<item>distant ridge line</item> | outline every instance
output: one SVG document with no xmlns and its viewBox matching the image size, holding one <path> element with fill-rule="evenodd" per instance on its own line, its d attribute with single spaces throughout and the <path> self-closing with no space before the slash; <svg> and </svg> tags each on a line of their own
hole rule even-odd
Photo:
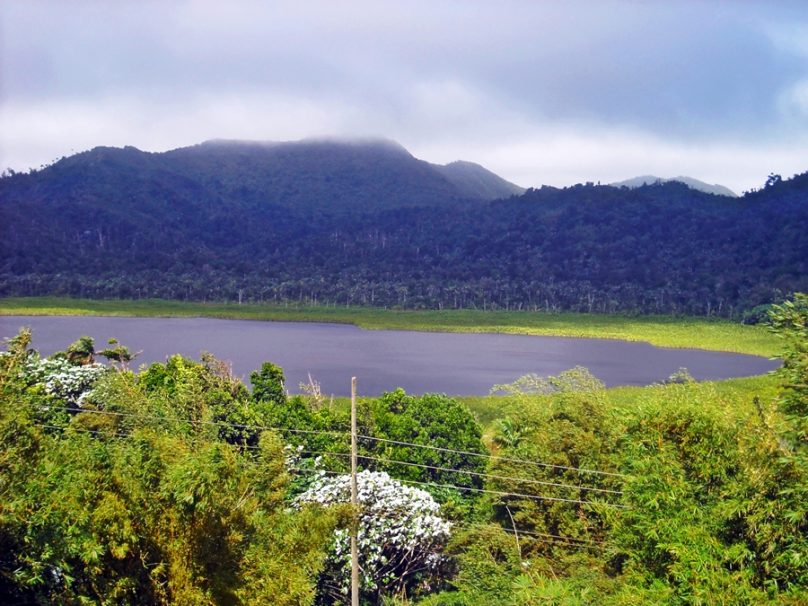
<svg viewBox="0 0 808 606">
<path fill-rule="evenodd" d="M 609 184 L 614 187 L 627 187 L 632 189 L 648 185 L 662 184 L 672 182 L 679 182 L 695 190 L 716 195 L 731 197 L 739 197 L 736 193 L 730 189 L 720 184 L 710 184 L 694 178 L 685 176 L 680 176 L 669 178 L 664 178 L 653 175 L 644 175 Z"/>
</svg>

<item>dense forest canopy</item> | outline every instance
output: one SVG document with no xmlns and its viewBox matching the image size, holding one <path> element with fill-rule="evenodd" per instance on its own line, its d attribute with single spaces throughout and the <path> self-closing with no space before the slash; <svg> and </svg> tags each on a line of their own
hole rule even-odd
<svg viewBox="0 0 808 606">
<path fill-rule="evenodd" d="M 134 149 L 100 148 L 61 160 L 43 170 L 0 178 L 0 295 L 43 295 L 233 301 L 301 301 L 320 304 L 354 304 L 416 308 L 495 308 L 743 316 L 755 308 L 808 288 L 808 173 L 784 180 L 772 175 L 761 189 L 736 198 L 706 194 L 674 181 L 630 189 L 591 184 L 521 191 L 478 166 L 464 163 L 439 167 L 417 160 L 396 144 L 315 142 L 269 145 L 228 142 L 213 142 L 160 154 L 147 154 Z"/>
</svg>

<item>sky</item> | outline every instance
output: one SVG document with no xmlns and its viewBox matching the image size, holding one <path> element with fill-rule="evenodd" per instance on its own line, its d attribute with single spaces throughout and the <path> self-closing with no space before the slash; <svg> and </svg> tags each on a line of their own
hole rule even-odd
<svg viewBox="0 0 808 606">
<path fill-rule="evenodd" d="M 441 164 L 459 159 L 477 162 L 523 187 L 564 186 L 587 181 L 607 183 L 646 174 L 668 177 L 687 175 L 740 192 L 761 186 L 771 172 L 787 177 L 808 170 L 808 5 L 803 1 L 489 0 L 374 0 L 340 1 L 0 0 L 0 169 L 29 170 L 99 145 L 134 146 L 146 151 L 163 151 L 215 138 L 278 141 L 315 137 L 382 137 L 398 141 L 418 158 Z"/>
</svg>

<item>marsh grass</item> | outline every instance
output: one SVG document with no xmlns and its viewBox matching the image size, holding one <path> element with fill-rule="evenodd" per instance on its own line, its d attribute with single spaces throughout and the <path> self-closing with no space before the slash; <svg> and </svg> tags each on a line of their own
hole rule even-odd
<svg viewBox="0 0 808 606">
<path fill-rule="evenodd" d="M 96 300 L 44 297 L 0 299 L 0 315 L 86 315 L 164 317 L 202 317 L 273 321 L 323 322 L 352 324 L 365 329 L 385 329 L 442 332 L 497 333 L 645 341 L 660 347 L 693 348 L 771 356 L 778 354 L 780 345 L 776 337 L 763 326 L 747 326 L 721 319 L 661 316 L 631 316 L 513 311 L 453 310 L 401 310 L 359 307 L 315 307 L 251 304 L 186 302 L 162 300 Z"/>
<path fill-rule="evenodd" d="M 685 385 L 624 386 L 608 388 L 602 393 L 608 407 L 616 415 L 633 415 L 646 407 L 659 405 L 677 408 L 683 399 L 697 404 L 721 415 L 739 420 L 757 413 L 754 401 L 756 397 L 765 404 L 774 401 L 778 391 L 778 381 L 774 373 L 758 376 L 716 381 L 695 382 Z M 489 430 L 494 422 L 522 409 L 524 401 L 516 397 L 498 396 L 461 396 L 457 398 L 466 404 L 483 427 Z M 539 405 L 543 399 L 548 401 L 554 396 L 531 396 Z"/>
</svg>

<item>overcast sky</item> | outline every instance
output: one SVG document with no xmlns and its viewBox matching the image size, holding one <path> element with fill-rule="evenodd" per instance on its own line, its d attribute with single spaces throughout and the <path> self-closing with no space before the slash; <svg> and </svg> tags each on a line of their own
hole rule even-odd
<svg viewBox="0 0 808 606">
<path fill-rule="evenodd" d="M 643 1 L 639 0 L 521 1 L 245 1 L 134 1 L 1 0 L 0 5 L 0 168 L 28 169 L 98 145 L 131 146 L 159 152 L 215 138 L 286 140 L 320 136 L 385 137 L 400 142 L 419 158 L 440 163 L 461 159 L 474 161 L 523 186 L 566 185 L 587 181 L 610 182 L 644 174 L 668 177 L 684 174 L 741 191 L 760 186 L 771 171 L 787 176 L 808 170 L 808 5 L 803 1 Z"/>
</svg>

